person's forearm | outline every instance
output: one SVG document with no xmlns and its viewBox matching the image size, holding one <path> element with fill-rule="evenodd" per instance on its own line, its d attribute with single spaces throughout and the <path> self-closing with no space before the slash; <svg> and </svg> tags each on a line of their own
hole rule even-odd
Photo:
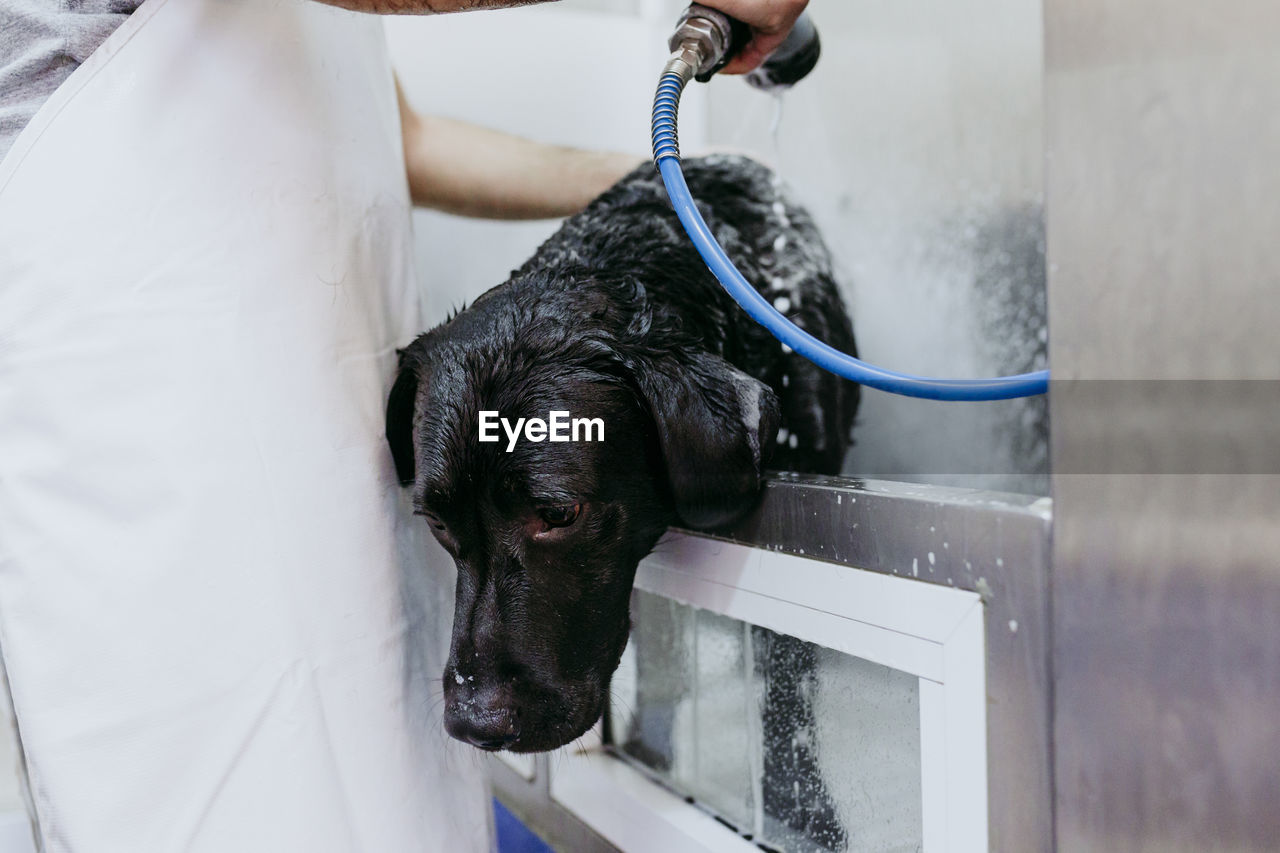
<svg viewBox="0 0 1280 853">
<path fill-rule="evenodd" d="M 355 11 L 383 14 L 427 14 L 463 11 L 475 9 L 487 9 L 528 5 L 545 2 L 549 0 L 317 0 L 321 2 Z"/>
<path fill-rule="evenodd" d="M 531 219 L 559 217 L 574 214 L 643 160 L 633 155 L 586 151 L 543 144 L 456 120 L 417 115 L 400 96 L 406 167 L 413 203 L 459 215 L 499 219 Z"/>
</svg>

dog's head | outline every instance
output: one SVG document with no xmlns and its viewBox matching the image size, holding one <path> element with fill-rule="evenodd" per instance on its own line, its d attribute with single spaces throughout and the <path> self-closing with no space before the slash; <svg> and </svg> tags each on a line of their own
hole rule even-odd
<svg viewBox="0 0 1280 853">
<path fill-rule="evenodd" d="M 451 735 L 485 749 L 548 750 L 569 742 L 590 728 L 599 717 L 629 633 L 629 598 L 637 564 L 671 522 L 705 529 L 728 522 L 752 506 L 778 425 L 778 402 L 768 387 L 648 319 L 612 331 L 590 313 L 530 317 L 489 300 L 416 340 L 403 354 L 387 409 L 387 433 L 399 479 L 412 487 L 415 507 L 458 565 L 451 652 L 443 677 L 447 728 Z M 497 442 L 479 442 L 480 412 L 493 410 L 510 423 L 558 411 L 603 422 L 603 441 L 533 442 L 521 435 L 513 446 L 502 428 Z"/>
</svg>

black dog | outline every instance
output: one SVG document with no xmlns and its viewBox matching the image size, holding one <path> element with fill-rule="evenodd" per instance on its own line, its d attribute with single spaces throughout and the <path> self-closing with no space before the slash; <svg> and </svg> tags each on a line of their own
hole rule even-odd
<svg viewBox="0 0 1280 853">
<path fill-rule="evenodd" d="M 452 735 L 484 749 L 551 750 L 584 733 L 599 718 L 630 629 L 629 600 L 636 566 L 670 524 L 714 529 L 753 508 L 765 466 L 820 473 L 838 473 L 858 401 L 858 386 L 820 370 L 782 346 L 734 305 L 706 268 L 678 223 L 652 165 L 638 168 L 565 224 L 508 280 L 404 350 L 387 410 L 387 435 L 401 482 L 414 485 L 413 502 L 458 566 L 451 654 L 445 671 L 446 727 Z M 797 324 L 845 352 L 854 350 L 852 330 L 832 276 L 830 257 L 809 216 L 781 195 L 768 169 L 741 157 L 713 157 L 685 162 L 687 181 L 717 237 L 749 281 Z M 552 410 L 604 421 L 604 441 L 564 442 L 479 442 L 481 411 L 495 411 L 505 418 L 546 418 Z"/>
</svg>

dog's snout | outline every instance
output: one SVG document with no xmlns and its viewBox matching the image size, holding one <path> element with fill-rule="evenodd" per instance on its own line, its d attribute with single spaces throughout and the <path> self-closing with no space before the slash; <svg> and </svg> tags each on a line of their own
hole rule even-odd
<svg viewBox="0 0 1280 853">
<path fill-rule="evenodd" d="M 495 685 L 472 686 L 472 681 L 457 689 L 449 701 L 445 716 L 445 728 L 451 736 L 485 750 L 494 751 L 509 747 L 519 738 L 521 729 L 521 712 L 510 689 Z"/>
</svg>

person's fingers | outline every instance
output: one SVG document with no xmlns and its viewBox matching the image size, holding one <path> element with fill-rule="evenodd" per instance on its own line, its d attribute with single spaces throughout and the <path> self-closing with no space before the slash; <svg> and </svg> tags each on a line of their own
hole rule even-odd
<svg viewBox="0 0 1280 853">
<path fill-rule="evenodd" d="M 747 24 L 752 29 L 753 39 L 720 73 L 739 74 L 748 72 L 759 66 L 785 39 L 790 32 L 796 20 L 808 4 L 807 0 L 712 0 L 706 3 Z"/>
<path fill-rule="evenodd" d="M 808 0 L 711 0 L 706 4 L 750 26 L 757 35 L 785 35 L 808 4 Z"/>
<path fill-rule="evenodd" d="M 755 69 L 785 40 L 787 32 L 773 35 L 756 35 L 747 46 L 724 67 L 719 73 L 726 74 L 745 74 Z"/>
</svg>

